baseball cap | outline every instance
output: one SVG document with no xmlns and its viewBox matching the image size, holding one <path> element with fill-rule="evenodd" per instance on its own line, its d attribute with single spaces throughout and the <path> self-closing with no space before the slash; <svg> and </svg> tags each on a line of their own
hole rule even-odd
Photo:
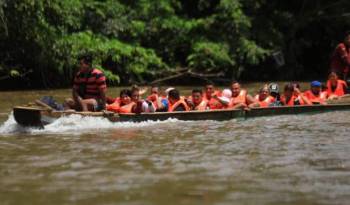
<svg viewBox="0 0 350 205">
<path fill-rule="evenodd" d="M 311 87 L 321 87 L 322 83 L 321 85 L 321 82 L 317 81 L 312 81 L 311 83 Z"/>
<path fill-rule="evenodd" d="M 269 84 L 268 88 L 270 93 L 279 93 L 279 88 L 278 84 L 274 83 L 270 83 L 272 84 Z"/>
</svg>

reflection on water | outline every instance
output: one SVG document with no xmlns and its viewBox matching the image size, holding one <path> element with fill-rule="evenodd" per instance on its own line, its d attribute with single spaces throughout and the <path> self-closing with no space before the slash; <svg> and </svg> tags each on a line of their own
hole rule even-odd
<svg viewBox="0 0 350 205">
<path fill-rule="evenodd" d="M 75 116 L 60 120 L 42 130 L 26 129 L 16 126 L 11 116 L 0 128 L 0 192 L 1 204 L 224 204 L 348 204 L 350 197 L 350 162 L 349 158 L 350 142 L 349 134 L 350 128 L 350 112 L 333 112 L 321 114 L 255 118 L 243 121 L 234 120 L 222 122 L 211 121 L 189 122 L 170 120 L 163 122 L 129 123 L 112 123 L 99 119 L 82 118 Z"/>
</svg>

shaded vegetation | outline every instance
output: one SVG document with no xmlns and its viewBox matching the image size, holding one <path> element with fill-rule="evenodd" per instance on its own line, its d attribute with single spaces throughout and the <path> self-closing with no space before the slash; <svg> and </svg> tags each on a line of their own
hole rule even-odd
<svg viewBox="0 0 350 205">
<path fill-rule="evenodd" d="M 211 75 L 217 73 L 222 73 L 225 79 L 262 80 L 318 78 L 325 75 L 328 69 L 329 57 L 334 47 L 343 37 L 344 32 L 350 27 L 349 11 L 350 2 L 342 0 L 328 1 L 317 0 L 313 1 L 242 0 L 104 0 L 0 0 L 0 84 L 2 88 L 45 87 L 62 87 L 70 85 L 72 77 L 76 71 L 76 57 L 85 51 L 94 54 L 94 64 L 105 71 L 110 85 L 144 83 L 175 73 L 180 69 L 186 68 L 194 73 Z M 285 64 L 279 64 L 277 56 L 285 58 Z"/>
</svg>

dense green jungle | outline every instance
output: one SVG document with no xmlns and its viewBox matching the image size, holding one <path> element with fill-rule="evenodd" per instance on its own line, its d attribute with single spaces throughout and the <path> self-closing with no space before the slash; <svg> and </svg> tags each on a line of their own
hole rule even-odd
<svg viewBox="0 0 350 205">
<path fill-rule="evenodd" d="M 223 84 L 233 79 L 244 81 L 255 81 L 324 79 L 329 68 L 329 60 L 334 47 L 344 38 L 344 34 L 350 27 L 350 1 L 300 0 L 289 1 L 271 0 L 0 0 L 0 89 L 53 88 L 69 87 L 77 67 L 77 57 L 85 52 L 94 55 L 94 65 L 104 71 L 110 86 L 137 84 L 163 83 L 190 84 L 208 80 Z"/>
</svg>

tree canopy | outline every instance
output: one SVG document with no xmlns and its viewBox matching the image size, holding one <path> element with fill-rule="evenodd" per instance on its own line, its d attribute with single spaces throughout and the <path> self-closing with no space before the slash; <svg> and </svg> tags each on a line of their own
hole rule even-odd
<svg viewBox="0 0 350 205">
<path fill-rule="evenodd" d="M 349 12 L 350 2 L 342 0 L 328 1 L 317 0 L 313 1 L 299 0 L 285 2 L 276 0 L 104 0 L 0 0 L 0 85 L 11 87 L 62 87 L 70 85 L 72 77 L 76 70 L 76 60 L 79 55 L 86 52 L 93 54 L 95 65 L 104 70 L 110 85 L 138 83 L 145 83 L 173 73 L 182 68 L 186 68 L 195 73 L 212 74 L 220 73 L 227 79 L 262 80 L 315 78 L 324 75 L 328 71 L 329 57 L 335 45 L 344 38 L 344 33 L 350 26 Z M 276 56 L 285 58 L 285 64 L 279 64 Z"/>
</svg>

